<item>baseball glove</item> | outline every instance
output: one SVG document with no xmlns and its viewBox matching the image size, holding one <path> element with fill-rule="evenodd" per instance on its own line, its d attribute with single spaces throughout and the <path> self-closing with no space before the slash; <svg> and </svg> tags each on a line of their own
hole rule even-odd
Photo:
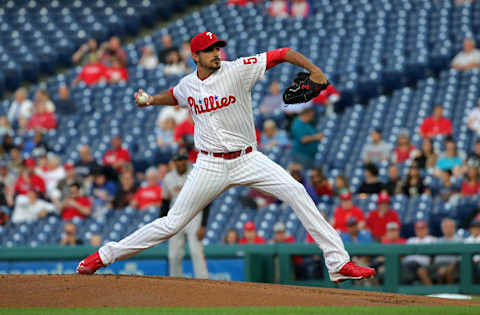
<svg viewBox="0 0 480 315">
<path fill-rule="evenodd" d="M 301 72 L 297 74 L 297 75 L 292 84 L 284 91 L 283 96 L 283 100 L 285 104 L 289 104 L 304 103 L 309 101 L 318 95 L 323 90 L 329 85 L 329 82 L 323 83 L 324 84 L 314 82 L 309 78 L 311 73 Z"/>
</svg>

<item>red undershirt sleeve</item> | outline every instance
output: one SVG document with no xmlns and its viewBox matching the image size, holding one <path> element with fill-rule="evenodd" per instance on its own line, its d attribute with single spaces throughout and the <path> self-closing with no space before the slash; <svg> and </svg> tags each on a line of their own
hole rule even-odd
<svg viewBox="0 0 480 315">
<path fill-rule="evenodd" d="M 173 89 L 174 88 L 170 88 L 169 91 L 175 103 L 175 105 L 178 105 L 179 104 L 174 94 Z"/>
<path fill-rule="evenodd" d="M 267 60 L 266 66 L 266 70 L 268 70 L 273 67 L 281 63 L 285 62 L 285 56 L 287 52 L 291 48 L 281 48 L 273 50 L 267 52 L 266 54 Z"/>
</svg>

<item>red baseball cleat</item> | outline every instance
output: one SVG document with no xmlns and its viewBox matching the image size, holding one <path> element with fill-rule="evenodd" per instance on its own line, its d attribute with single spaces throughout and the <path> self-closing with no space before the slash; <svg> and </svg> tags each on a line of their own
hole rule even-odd
<svg viewBox="0 0 480 315">
<path fill-rule="evenodd" d="M 374 276 L 376 273 L 375 269 L 367 267 L 358 266 L 352 261 L 347 262 L 341 269 L 341 270 L 336 273 L 330 274 L 331 281 L 338 283 L 347 280 L 356 280 L 369 278 Z"/>
<path fill-rule="evenodd" d="M 82 260 L 77 267 L 77 273 L 80 274 L 93 274 L 100 268 L 105 266 L 101 260 L 98 251 Z"/>
</svg>

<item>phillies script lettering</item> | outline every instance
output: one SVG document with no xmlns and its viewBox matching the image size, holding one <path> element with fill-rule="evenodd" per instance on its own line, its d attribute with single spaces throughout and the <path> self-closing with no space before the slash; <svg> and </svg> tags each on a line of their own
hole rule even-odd
<svg viewBox="0 0 480 315">
<path fill-rule="evenodd" d="M 233 96 L 223 97 L 220 99 L 216 96 L 203 97 L 203 101 L 200 99 L 197 104 L 196 100 L 192 97 L 188 97 L 187 100 L 191 108 L 192 112 L 194 111 L 196 115 L 217 110 L 221 108 L 226 107 L 236 102 L 236 98 Z"/>
</svg>

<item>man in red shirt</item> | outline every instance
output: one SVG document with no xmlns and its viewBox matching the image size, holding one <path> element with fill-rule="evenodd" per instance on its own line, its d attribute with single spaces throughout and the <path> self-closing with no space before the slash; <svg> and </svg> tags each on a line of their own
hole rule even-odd
<svg viewBox="0 0 480 315">
<path fill-rule="evenodd" d="M 30 158 L 24 161 L 24 167 L 21 173 L 16 182 L 14 189 L 15 194 L 25 195 L 31 190 L 39 191 L 38 192 L 43 195 L 46 193 L 46 186 L 44 181 L 41 176 L 37 175 L 35 172 L 36 161 L 32 158 Z"/>
<path fill-rule="evenodd" d="M 130 204 L 132 207 L 137 208 L 141 210 L 145 209 L 149 207 L 160 207 L 162 200 L 162 188 L 158 181 L 158 175 L 157 171 L 153 166 L 147 170 L 146 175 L 147 185 L 138 189 L 133 198 Z"/>
<path fill-rule="evenodd" d="M 118 171 L 120 171 L 124 163 L 127 163 L 131 161 L 130 154 L 128 150 L 122 147 L 122 140 L 120 136 L 115 136 L 112 140 L 112 149 L 106 152 L 103 158 L 103 164 L 111 166 Z"/>
<path fill-rule="evenodd" d="M 35 113 L 30 119 L 27 125 L 27 130 L 37 129 L 44 130 L 55 129 L 57 125 L 57 121 L 55 115 L 51 112 L 47 111 L 46 106 L 44 102 L 40 102 L 36 104 Z"/>
<path fill-rule="evenodd" d="M 354 217 L 357 219 L 359 228 L 363 229 L 365 225 L 364 215 L 362 209 L 354 205 L 352 199 L 352 194 L 349 192 L 345 192 L 340 195 L 341 202 L 339 207 L 335 210 L 333 220 L 333 226 L 336 230 L 340 230 L 341 232 L 348 233 L 347 225 L 347 221 L 350 217 Z"/>
<path fill-rule="evenodd" d="M 98 83 L 106 78 L 106 66 L 98 61 L 97 59 L 91 59 L 89 63 L 84 66 L 81 71 L 77 77 L 73 82 L 74 85 L 82 81 L 88 85 L 93 85 Z"/>
<path fill-rule="evenodd" d="M 388 223 L 392 222 L 396 222 L 400 227 L 400 220 L 398 215 L 396 211 L 390 208 L 390 198 L 387 192 L 383 192 L 378 195 L 378 199 L 377 201 L 378 205 L 378 209 L 373 210 L 369 215 L 367 219 L 367 227 L 370 231 L 375 239 L 380 240 L 382 239 L 386 232 L 386 227 Z"/>
<path fill-rule="evenodd" d="M 194 129 L 194 124 L 191 112 L 189 110 L 186 120 L 181 123 L 177 125 L 174 134 L 174 141 L 184 148 L 188 151 L 188 158 L 191 163 L 195 163 L 198 153 L 198 152 L 194 147 L 193 141 Z"/>
<path fill-rule="evenodd" d="M 128 73 L 127 69 L 123 66 L 122 65 L 118 59 L 119 58 L 112 58 L 111 61 L 111 66 L 107 68 L 105 74 L 108 81 L 108 82 L 113 83 L 117 83 L 123 81 L 128 81 Z"/>
<path fill-rule="evenodd" d="M 69 195 L 66 200 L 64 200 L 59 208 L 63 220 L 70 220 L 76 217 L 83 219 L 89 217 L 92 211 L 91 203 L 89 199 L 85 196 L 81 196 L 80 191 L 81 187 L 80 184 L 75 182 L 69 185 Z"/>
<path fill-rule="evenodd" d="M 428 117 L 424 120 L 420 126 L 419 132 L 422 137 L 427 138 L 433 137 L 439 135 L 452 135 L 452 125 L 451 121 L 447 118 L 443 116 L 443 107 L 440 105 L 436 105 L 433 112 L 433 116 Z"/>
<path fill-rule="evenodd" d="M 274 225 L 273 229 L 274 233 L 273 240 L 272 238 L 271 243 L 294 243 L 296 242 L 294 237 L 286 233 L 285 225 L 283 223 L 279 222 Z"/>
<path fill-rule="evenodd" d="M 244 224 L 244 227 L 243 236 L 238 242 L 238 244 L 265 244 L 266 242 L 264 238 L 258 235 L 257 236 L 256 227 L 254 223 L 255 222 L 249 221 Z"/>
<path fill-rule="evenodd" d="M 384 237 L 382 237 L 381 242 L 383 244 L 404 244 L 406 243 L 406 239 L 400 237 L 400 225 L 396 222 L 389 222 L 386 226 L 386 232 Z"/>
</svg>

